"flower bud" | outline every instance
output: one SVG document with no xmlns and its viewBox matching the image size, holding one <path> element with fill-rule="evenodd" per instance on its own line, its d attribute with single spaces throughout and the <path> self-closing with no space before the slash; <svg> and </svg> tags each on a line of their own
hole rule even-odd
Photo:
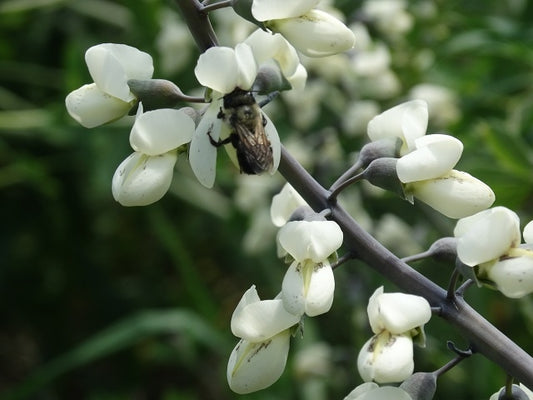
<svg viewBox="0 0 533 400">
<path fill-rule="evenodd" d="M 413 400 L 432 400 L 436 391 L 437 383 L 437 376 L 433 373 L 425 373 L 419 372 L 414 374 L 402 383 L 399 387 L 405 391 L 410 395 Z"/>
<path fill-rule="evenodd" d="M 396 171 L 397 158 L 391 158 L 385 157 L 383 158 L 379 158 L 371 162 L 363 172 L 363 176 L 367 181 L 373 185 L 395 193 L 399 195 L 403 198 L 406 198 L 403 185 L 398 178 Z M 409 202 L 413 200 L 408 198 Z"/>
<path fill-rule="evenodd" d="M 179 101 L 183 101 L 186 96 L 181 91 L 173 82 L 162 79 L 150 79 L 146 80 L 130 79 L 127 83 L 131 91 L 143 104 L 144 111 L 153 110 L 163 108 L 173 108 Z"/>
<path fill-rule="evenodd" d="M 400 150 L 402 143 L 401 139 L 397 137 L 392 137 L 390 138 L 385 138 L 375 141 L 368 143 L 362 147 L 358 157 L 359 162 L 364 169 L 373 161 L 380 158 L 398 158 L 400 154 Z"/>
<path fill-rule="evenodd" d="M 267 63 L 261 65 L 258 71 L 256 78 L 252 87 L 253 91 L 259 94 L 266 94 L 278 91 L 288 90 L 291 89 L 291 85 L 275 62 Z"/>
</svg>

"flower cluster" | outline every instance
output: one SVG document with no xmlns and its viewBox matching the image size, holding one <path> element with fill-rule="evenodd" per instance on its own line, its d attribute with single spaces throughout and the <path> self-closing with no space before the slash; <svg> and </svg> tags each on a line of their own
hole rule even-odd
<svg viewBox="0 0 533 400">
<path fill-rule="evenodd" d="M 335 283 L 329 259 L 342 244 L 343 233 L 335 222 L 325 220 L 317 214 L 306 212 L 306 219 L 286 222 L 280 230 L 278 237 L 283 256 L 288 256 L 293 260 L 284 277 L 280 294 L 274 300 L 260 300 L 254 286 L 245 293 L 232 315 L 231 326 L 233 334 L 241 339 L 233 351 L 228 362 L 227 376 L 230 387 L 237 393 L 247 393 L 265 388 L 275 382 L 280 376 L 285 366 L 291 333 L 301 320 L 304 315 L 315 316 L 329 311 L 333 301 Z M 283 224 L 283 216 L 296 210 L 302 202 L 301 197 L 287 184 L 273 202 L 271 213 L 276 224 Z"/>
<path fill-rule="evenodd" d="M 379 287 L 374 293 L 369 300 L 367 311 L 371 328 L 375 335 L 365 343 L 359 353 L 357 365 L 359 373 L 365 382 L 374 381 L 380 383 L 400 382 L 408 378 L 412 373 L 414 368 L 413 353 L 413 338 L 416 338 L 418 344 L 425 345 L 425 339 L 423 325 L 428 322 L 431 316 L 431 309 L 428 302 L 423 297 L 399 293 L 383 293 L 383 287 Z"/>
<path fill-rule="evenodd" d="M 251 9 L 235 7 L 236 11 L 259 25 L 272 31 L 280 33 L 298 50 L 309 57 L 323 57 L 339 53 L 351 49 L 354 45 L 355 37 L 352 31 L 336 18 L 324 11 L 314 8 L 320 0 L 295 0 L 291 1 L 277 0 L 253 0 Z"/>
<path fill-rule="evenodd" d="M 427 102 L 420 100 L 412 100 L 394 107 L 373 118 L 368 125 L 368 135 L 372 141 L 376 141 L 397 138 L 401 139 L 400 157 L 396 162 L 396 175 L 401 182 L 405 198 L 412 202 L 415 197 L 450 218 L 460 218 L 468 216 L 491 206 L 495 198 L 494 193 L 487 185 L 467 173 L 453 169 L 462 154 L 463 146 L 459 140 L 449 135 L 439 134 L 425 135 L 428 123 Z"/>
<path fill-rule="evenodd" d="M 483 283 L 498 290 L 508 297 L 513 298 L 519 298 L 533 292 L 533 221 L 529 222 L 522 231 L 525 244 L 521 244 L 520 222 L 517 214 L 504 207 L 495 207 L 459 220 L 453 233 L 457 239 L 457 256 L 462 263 L 471 267 L 477 267 L 477 278 Z"/>
</svg>

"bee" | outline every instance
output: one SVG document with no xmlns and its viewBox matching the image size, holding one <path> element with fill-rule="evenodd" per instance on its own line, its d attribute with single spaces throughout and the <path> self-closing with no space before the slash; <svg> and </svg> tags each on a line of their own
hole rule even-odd
<svg viewBox="0 0 533 400">
<path fill-rule="evenodd" d="M 271 169 L 273 165 L 273 153 L 271 144 L 265 133 L 265 126 L 267 122 L 261 111 L 261 110 L 252 93 L 238 88 L 223 97 L 223 107 L 218 114 L 218 118 L 222 119 L 229 124 L 232 130 L 228 138 L 215 142 L 209 134 L 211 144 L 216 147 L 231 143 L 236 150 L 237 159 L 239 164 L 241 173 L 252 174 L 260 174 Z"/>
</svg>

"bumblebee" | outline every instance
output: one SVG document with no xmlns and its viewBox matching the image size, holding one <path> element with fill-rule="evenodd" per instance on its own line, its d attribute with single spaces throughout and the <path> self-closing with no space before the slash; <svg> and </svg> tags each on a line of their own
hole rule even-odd
<svg viewBox="0 0 533 400">
<path fill-rule="evenodd" d="M 229 124 L 232 130 L 228 138 L 223 140 L 215 141 L 209 136 L 211 144 L 216 147 L 231 143 L 236 150 L 237 159 L 242 173 L 251 174 L 260 174 L 271 169 L 273 165 L 273 153 L 271 144 L 265 133 L 265 126 L 267 122 L 263 115 L 259 106 L 251 93 L 238 88 L 223 97 L 223 110 L 222 107 L 217 117 L 222 119 Z"/>
</svg>

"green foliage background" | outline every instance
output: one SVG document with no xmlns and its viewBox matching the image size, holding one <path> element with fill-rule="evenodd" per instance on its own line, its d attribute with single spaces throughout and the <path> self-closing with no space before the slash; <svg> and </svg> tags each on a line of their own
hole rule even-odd
<svg viewBox="0 0 533 400">
<path fill-rule="evenodd" d="M 105 42 L 127 43 L 154 55 L 156 76 L 173 80 L 186 92 L 197 88 L 192 70 L 197 54 L 192 41 L 183 51 L 192 53 L 181 70 L 166 75 L 159 69 L 161 54 L 155 44 L 164 14 L 168 14 L 173 3 L 153 0 L 125 1 L 89 0 L 5 0 L 0 3 L 0 285 L 0 399 L 275 399 L 340 399 L 361 382 L 355 368 L 358 349 L 370 335 L 365 314 L 367 298 L 379 284 L 395 289 L 365 266 L 353 261 L 337 270 L 336 298 L 332 312 L 306 322 L 305 339 L 294 338 L 287 369 L 279 382 L 266 391 L 239 397 L 228 389 L 225 376 L 226 360 L 236 341 L 229 331 L 229 318 L 242 293 L 254 282 L 263 298 L 276 296 L 285 268 L 276 258 L 273 236 L 265 233 L 265 248 L 255 255 L 242 252 L 242 239 L 251 222 L 248 214 L 235 206 L 234 193 L 238 172 L 224 158 L 221 162 L 216 190 L 204 191 L 192 178 L 185 164 L 180 166 L 170 193 L 159 203 L 143 208 L 124 208 L 114 202 L 109 187 L 115 167 L 129 154 L 129 122 L 119 122 L 91 130 L 79 126 L 66 113 L 63 100 L 68 92 L 91 80 L 82 57 L 89 46 Z M 461 117 L 445 130 L 461 138 L 466 147 L 459 167 L 487 182 L 497 194 L 497 203 L 519 211 L 523 225 L 533 217 L 533 25 L 533 4 L 518 0 L 508 1 L 429 1 L 438 11 L 433 17 L 416 21 L 405 38 L 385 37 L 369 23 L 370 34 L 388 44 L 393 55 L 392 66 L 404 88 L 398 98 L 380 100 L 383 109 L 403 101 L 409 88 L 420 82 L 436 83 L 452 89 L 458 95 Z M 342 109 L 333 109 L 324 98 L 319 121 L 298 136 L 309 144 L 310 168 L 326 186 L 349 164 L 349 153 L 358 150 L 366 138 L 344 136 L 337 130 Z M 466 297 L 491 321 L 533 354 L 533 305 L 530 298 L 509 301 L 496 292 L 472 288 Z M 385 212 L 396 213 L 412 227 L 421 249 L 440 236 L 451 234 L 454 223 L 420 204 L 413 206 L 391 195 L 375 197 L 368 190 L 359 191 L 368 216 L 376 219 Z M 505 373 L 476 355 L 445 375 L 439 382 L 437 399 L 485 399 L 505 382 Z M 434 317 L 426 328 L 429 338 L 427 349 L 416 349 L 416 370 L 434 370 L 453 357 L 446 349 L 445 340 L 454 340 L 458 347 L 468 347 L 459 334 Z M 327 342 L 332 358 L 325 375 L 319 371 L 303 373 L 296 367 L 295 355 L 316 343 Z M 427 262 L 415 266 L 445 287 L 452 266 Z M 435 59 L 430 69 L 418 70 L 408 62 L 422 49 L 430 49 Z M 272 117 L 285 140 L 296 130 L 291 127 L 290 110 Z M 360 19 L 360 1 L 345 0 L 335 3 L 350 20 Z M 332 139 L 343 148 L 344 159 L 326 160 L 321 156 Z M 408 2 L 408 10 L 424 7 L 425 1 Z"/>
</svg>

